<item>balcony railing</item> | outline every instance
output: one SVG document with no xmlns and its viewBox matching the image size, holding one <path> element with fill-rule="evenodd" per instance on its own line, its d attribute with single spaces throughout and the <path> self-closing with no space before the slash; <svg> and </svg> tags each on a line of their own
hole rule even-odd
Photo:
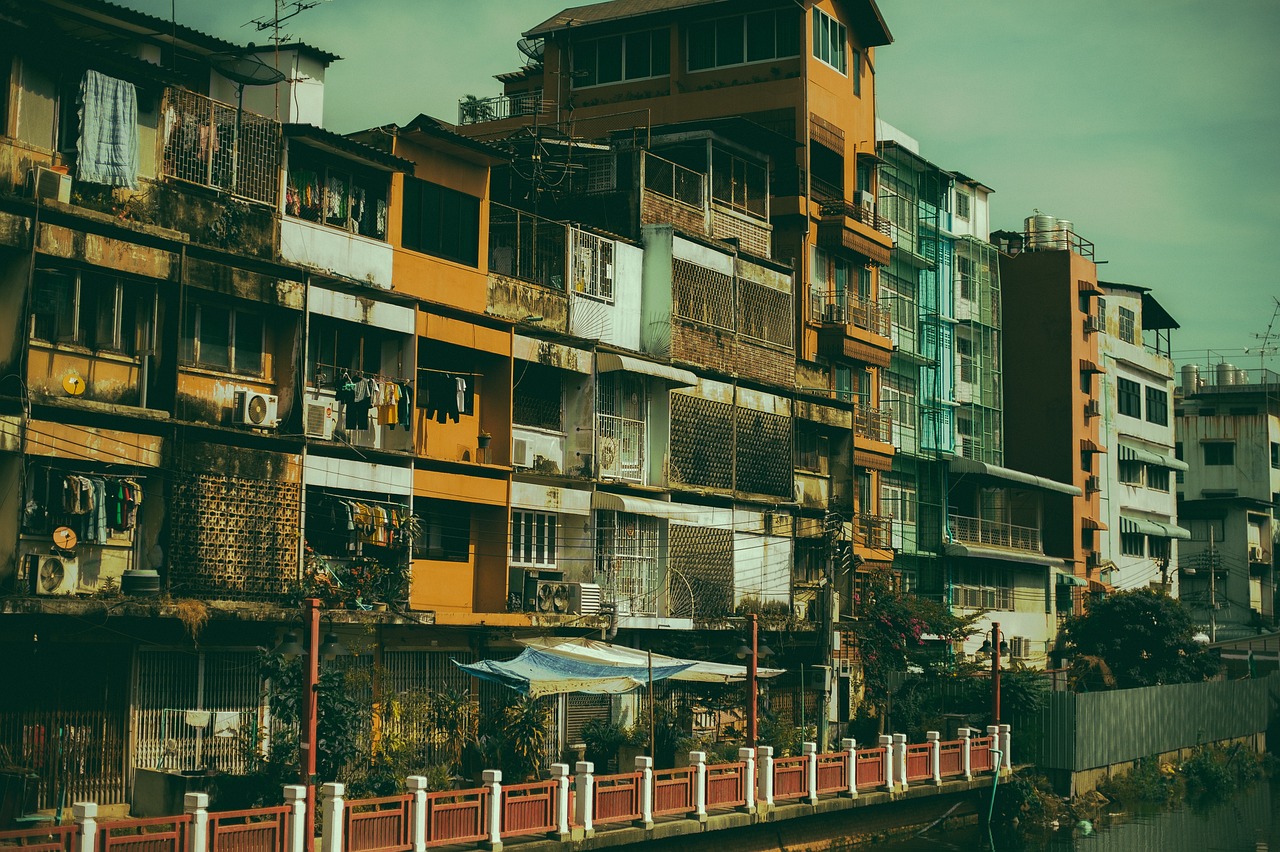
<svg viewBox="0 0 1280 852">
<path fill-rule="evenodd" d="M 853 427 L 855 435 L 886 443 L 890 441 L 892 430 L 892 419 L 888 411 L 874 407 L 866 403 L 856 402 L 854 406 L 853 417 Z"/>
<path fill-rule="evenodd" d="M 824 323 L 851 325 L 884 337 L 889 337 L 891 333 L 891 314 L 887 308 L 874 301 L 852 296 L 846 292 L 834 291 L 812 292 L 812 308 L 815 319 Z"/>
<path fill-rule="evenodd" d="M 690 169 L 645 151 L 643 157 L 644 183 L 645 190 L 659 194 L 691 207 L 702 209 L 706 203 L 707 178 L 705 174 Z"/>
<path fill-rule="evenodd" d="M 855 545 L 875 549 L 889 549 L 892 545 L 892 518 L 869 514 L 856 514 L 852 520 L 853 537 Z"/>
<path fill-rule="evenodd" d="M 281 124 L 275 120 L 219 102 L 186 89 L 170 88 L 165 92 L 161 115 L 163 153 L 160 171 L 164 176 L 227 192 L 234 196 L 275 206 L 279 192 L 281 155 Z"/>
<path fill-rule="evenodd" d="M 951 514 L 949 518 L 949 523 L 951 538 L 957 542 L 996 546 L 1042 553 L 1041 531 L 1037 528 L 973 517 Z"/>
<path fill-rule="evenodd" d="M 507 94 L 481 99 L 470 96 L 459 100 L 459 125 L 468 125 L 500 120 L 513 117 L 541 115 L 550 112 L 550 104 L 543 99 L 543 89 L 537 89 L 526 92 Z"/>
<path fill-rule="evenodd" d="M 871 227 L 886 236 L 892 236 L 892 223 L 869 207 L 854 204 L 842 199 L 829 199 L 822 202 L 820 209 L 823 216 L 844 216 L 853 219 Z"/>
<path fill-rule="evenodd" d="M 1095 245 L 1067 228 L 1059 227 L 1043 231 L 1014 233 L 1002 232 L 1000 238 L 993 234 L 993 241 L 1002 250 L 1011 255 L 1015 255 L 1029 251 L 1069 250 L 1089 259 L 1094 259 Z"/>
<path fill-rule="evenodd" d="M 612 415 L 599 414 L 596 419 L 599 434 L 598 463 L 601 477 L 619 479 L 640 483 L 644 481 L 644 456 L 645 422 Z"/>
<path fill-rule="evenodd" d="M 491 207 L 489 242 L 489 270 L 493 273 L 535 282 L 560 290 L 564 290 L 568 230 L 566 225 L 509 207 L 495 203 Z"/>
</svg>

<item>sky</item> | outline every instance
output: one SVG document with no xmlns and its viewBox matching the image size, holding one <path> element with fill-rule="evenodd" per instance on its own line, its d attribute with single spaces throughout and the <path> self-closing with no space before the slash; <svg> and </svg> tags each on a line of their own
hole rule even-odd
<svg viewBox="0 0 1280 852">
<path fill-rule="evenodd" d="M 1280 368 L 1280 355 L 1257 352 L 1264 342 L 1280 348 L 1280 52 L 1280 2 L 1265 0 L 878 0 L 895 43 L 875 51 L 878 116 L 921 142 L 921 154 L 941 167 L 962 172 L 994 188 L 992 227 L 1019 230 L 1033 209 L 1073 221 L 1078 234 L 1095 243 L 1101 279 L 1147 287 L 1182 326 L 1173 336 L 1175 362 L 1211 363 L 1226 358 L 1239 366 Z M 285 24 L 287 34 L 345 57 L 329 68 L 325 89 L 325 124 L 339 133 L 410 119 L 421 112 L 456 122 L 458 98 L 500 94 L 494 75 L 520 68 L 519 35 L 575 0 L 325 0 Z M 270 40 L 245 22 L 273 12 L 273 0 L 117 0 L 125 5 L 168 19 L 172 1 L 180 23 L 235 42 Z"/>
</svg>

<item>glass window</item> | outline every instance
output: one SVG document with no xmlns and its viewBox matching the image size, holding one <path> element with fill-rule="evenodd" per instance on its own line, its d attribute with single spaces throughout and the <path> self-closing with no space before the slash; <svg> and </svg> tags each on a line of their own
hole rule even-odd
<svg viewBox="0 0 1280 852">
<path fill-rule="evenodd" d="M 1274 442 L 1270 442 L 1270 463 L 1272 468 L 1280 469 L 1280 443 Z"/>
<path fill-rule="evenodd" d="M 1119 414 L 1140 419 L 1142 415 L 1142 402 L 1141 385 L 1137 382 L 1119 377 L 1117 387 L 1117 405 Z"/>
<path fill-rule="evenodd" d="M 1142 462 L 1131 460 L 1121 459 L 1118 464 L 1118 477 L 1121 482 L 1132 485 L 1141 485 L 1143 480 L 1143 472 L 1144 466 Z"/>
<path fill-rule="evenodd" d="M 616 83 L 626 80 L 645 79 L 668 75 L 670 64 L 669 30 L 664 28 L 582 41 L 573 46 L 574 87 L 583 87 Z"/>
<path fill-rule="evenodd" d="M 1141 557 L 1145 556 L 1145 535 L 1138 533 L 1126 533 L 1122 532 L 1120 537 L 1121 541 L 1121 554 L 1127 556 Z"/>
<path fill-rule="evenodd" d="M 149 324 L 153 297 L 147 286 L 99 272 L 49 269 L 37 269 L 33 280 L 31 336 L 35 339 L 133 355 L 137 350 L 139 336 Z"/>
<path fill-rule="evenodd" d="M 1169 492 L 1169 469 L 1162 466 L 1154 465 L 1150 465 L 1146 467 L 1147 487 L 1153 490 L 1164 492 Z"/>
<path fill-rule="evenodd" d="M 511 524 L 511 563 L 519 565 L 552 566 L 556 565 L 556 541 L 558 518 L 555 514 L 513 510 Z"/>
<path fill-rule="evenodd" d="M 1204 465 L 1209 466 L 1229 466 L 1234 465 L 1234 455 L 1235 443 L 1230 441 L 1217 441 L 1203 443 L 1203 449 Z"/>
<path fill-rule="evenodd" d="M 231 309 L 223 306 L 208 304 L 192 304 L 187 307 L 180 343 L 179 356 L 183 362 L 205 368 L 262 376 L 264 369 L 263 356 L 264 348 L 265 321 L 259 313 Z"/>
<path fill-rule="evenodd" d="M 1156 425 L 1167 425 L 1169 410 L 1168 395 L 1165 390 L 1148 386 L 1146 390 L 1146 420 Z"/>
<path fill-rule="evenodd" d="M 1118 335 L 1121 340 L 1128 343 L 1135 343 L 1136 338 L 1135 319 L 1135 315 L 1133 311 L 1120 306 L 1118 309 Z"/>
<path fill-rule="evenodd" d="M 413 558 L 458 562 L 467 562 L 470 558 L 470 544 L 471 522 L 469 505 L 464 503 L 438 500 L 427 500 L 420 503 L 415 500 L 415 508 L 421 505 L 421 531 L 414 543 Z"/>
<path fill-rule="evenodd" d="M 402 242 L 405 248 L 439 257 L 473 267 L 479 267 L 479 237 L 480 199 L 430 182 L 413 178 L 406 178 L 403 211 Z"/>
<path fill-rule="evenodd" d="M 813 48 L 814 56 L 843 74 L 847 74 L 846 49 L 846 27 L 821 10 L 815 9 L 813 13 Z"/>
</svg>

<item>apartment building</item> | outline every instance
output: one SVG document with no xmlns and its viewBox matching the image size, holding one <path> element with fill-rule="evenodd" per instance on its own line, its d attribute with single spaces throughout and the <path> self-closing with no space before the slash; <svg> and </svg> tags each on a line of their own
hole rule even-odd
<svg viewBox="0 0 1280 852">
<path fill-rule="evenodd" d="M 1275 614 L 1275 568 L 1276 516 L 1280 495 L 1280 376 L 1266 368 L 1244 369 L 1223 361 L 1216 364 L 1183 364 L 1174 403 L 1177 456 L 1188 468 L 1177 475 L 1178 526 L 1189 531 L 1189 538 L 1178 543 L 1177 570 L 1181 599 L 1190 607 L 1212 641 L 1222 641 L 1273 629 Z"/>
</svg>

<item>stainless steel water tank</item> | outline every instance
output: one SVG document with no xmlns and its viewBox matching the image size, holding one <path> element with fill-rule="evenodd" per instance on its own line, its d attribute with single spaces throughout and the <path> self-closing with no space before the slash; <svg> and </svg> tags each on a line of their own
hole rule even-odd
<svg viewBox="0 0 1280 852">
<path fill-rule="evenodd" d="M 1181 382 L 1183 393 L 1188 394 L 1194 393 L 1198 390 L 1199 384 L 1199 366 L 1195 364 L 1184 364 L 1181 369 Z"/>
<path fill-rule="evenodd" d="M 1054 232 L 1057 226 L 1057 220 L 1055 216 L 1037 213 L 1024 219 L 1024 229 L 1028 235 L 1028 249 L 1033 250 L 1044 250 L 1051 247 L 1049 243 L 1054 239 Z"/>
<path fill-rule="evenodd" d="M 1218 386 L 1230 386 L 1236 384 L 1236 369 L 1234 365 L 1224 362 L 1222 362 L 1216 365 L 1216 381 Z"/>
<path fill-rule="evenodd" d="M 1061 250 L 1069 250 L 1071 247 L 1071 236 L 1074 231 L 1074 224 L 1071 220 L 1058 219 L 1055 233 L 1056 239 L 1054 247 Z"/>
</svg>

